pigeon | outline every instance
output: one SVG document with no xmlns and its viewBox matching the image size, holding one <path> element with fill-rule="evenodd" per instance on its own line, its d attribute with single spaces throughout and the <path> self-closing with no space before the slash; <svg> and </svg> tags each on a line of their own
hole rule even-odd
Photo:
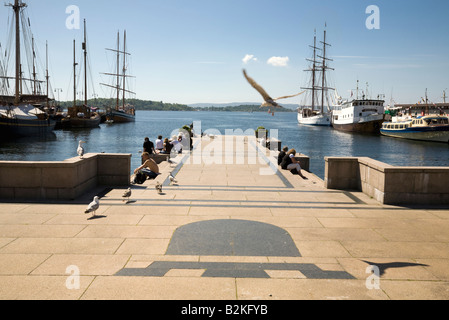
<svg viewBox="0 0 449 320">
<path fill-rule="evenodd" d="M 160 195 L 162 192 L 162 186 L 158 181 L 155 187 L 155 188 L 158 192 Z"/>
<path fill-rule="evenodd" d="M 177 181 L 174 177 L 172 173 L 173 172 L 170 172 L 169 179 L 171 183 L 177 183 Z"/>
<path fill-rule="evenodd" d="M 290 98 L 298 96 L 304 93 L 306 91 L 293 95 L 280 97 L 275 99 L 271 98 L 271 96 L 258 84 L 252 78 L 248 76 L 245 69 L 243 69 L 243 73 L 249 84 L 261 94 L 264 100 L 264 101 L 260 107 L 273 107 L 277 108 L 281 107 L 276 101 L 278 100 Z"/>
<path fill-rule="evenodd" d="M 130 197 L 132 194 L 131 188 L 128 188 L 124 193 L 122 196 L 123 198 L 127 198 L 127 202 L 128 202 Z M 125 201 L 125 199 L 122 200 Z"/>
<path fill-rule="evenodd" d="M 97 196 L 95 196 L 93 200 L 88 206 L 85 211 L 85 214 L 92 213 L 92 216 L 95 216 L 96 214 L 96 212 L 99 208 L 100 203 L 99 202 L 99 197 Z"/>
<path fill-rule="evenodd" d="M 82 145 L 83 144 L 87 142 L 84 141 L 79 141 L 78 150 L 77 148 L 77 153 L 81 159 L 82 158 L 83 158 L 85 150 L 84 149 Z"/>
</svg>

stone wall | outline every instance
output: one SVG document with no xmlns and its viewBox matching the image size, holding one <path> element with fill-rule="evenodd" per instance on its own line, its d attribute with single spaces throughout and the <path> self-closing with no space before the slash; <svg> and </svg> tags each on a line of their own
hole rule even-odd
<svg viewBox="0 0 449 320">
<path fill-rule="evenodd" d="M 370 196 L 383 204 L 402 205 L 428 205 L 449 204 L 449 188 L 447 188 L 449 181 L 449 167 L 396 167 L 368 158 L 359 158 L 325 157 L 325 187 L 329 189 L 348 190 L 359 190 Z"/>
<path fill-rule="evenodd" d="M 87 154 L 82 159 L 78 158 L 74 158 L 58 162 L 28 162 L 0 161 L 0 199 L 11 200 L 71 200 L 75 199 L 83 194 L 87 191 L 99 185 L 112 186 L 127 186 L 130 182 L 130 178 L 131 154 Z"/>
</svg>

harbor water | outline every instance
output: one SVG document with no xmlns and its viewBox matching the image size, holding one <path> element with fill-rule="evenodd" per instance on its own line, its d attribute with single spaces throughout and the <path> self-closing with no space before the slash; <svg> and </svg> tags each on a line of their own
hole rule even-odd
<svg viewBox="0 0 449 320">
<path fill-rule="evenodd" d="M 449 145 L 444 143 L 424 142 L 391 138 L 378 135 L 368 135 L 340 132 L 330 127 L 312 127 L 298 124 L 295 113 L 277 113 L 273 116 L 267 113 L 221 112 L 181 112 L 159 111 L 137 111 L 136 123 L 114 124 L 101 124 L 99 128 L 70 130 L 57 130 L 48 137 L 24 138 L 10 140 L 3 137 L 0 143 L 0 161 L 61 161 L 78 156 L 76 152 L 79 140 L 86 141 L 85 148 L 87 153 L 132 153 L 132 169 L 140 165 L 140 154 L 145 136 L 154 142 L 158 135 L 169 138 L 183 126 L 200 121 L 202 131 L 225 134 L 227 129 L 237 133 L 240 128 L 243 132 L 262 126 L 275 134 L 277 129 L 278 139 L 282 141 L 282 145 L 291 148 L 310 157 L 310 171 L 319 177 L 324 179 L 324 156 L 367 157 L 396 166 L 449 166 Z"/>
</svg>

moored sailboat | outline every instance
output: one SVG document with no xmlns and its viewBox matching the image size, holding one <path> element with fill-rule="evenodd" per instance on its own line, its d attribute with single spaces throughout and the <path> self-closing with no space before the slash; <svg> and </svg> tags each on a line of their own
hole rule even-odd
<svg viewBox="0 0 449 320">
<path fill-rule="evenodd" d="M 326 70 L 334 70 L 328 67 L 327 62 L 332 60 L 326 57 L 326 49 L 329 45 L 326 41 L 326 29 L 324 32 L 324 41 L 322 41 L 323 47 L 322 49 L 316 46 L 316 34 L 314 37 L 314 43 L 311 47 L 313 50 L 313 59 L 307 59 L 307 61 L 311 62 L 311 68 L 305 71 L 311 72 L 310 86 L 306 88 L 302 88 L 311 93 L 306 96 L 311 96 L 311 104 L 307 106 L 298 107 L 298 122 L 305 125 L 324 126 L 331 126 L 331 111 L 328 103 L 326 106 L 325 100 L 329 101 L 326 91 L 334 89 L 327 87 Z M 317 50 L 322 50 L 322 56 L 317 55 Z M 317 61 L 317 57 L 322 59 L 322 62 Z M 318 78 L 321 73 L 321 79 Z M 320 97 L 320 91 L 321 93 L 321 100 Z"/>
<path fill-rule="evenodd" d="M 74 97 L 73 106 L 68 108 L 67 117 L 62 120 L 63 127 L 76 128 L 94 128 L 99 127 L 101 122 L 101 118 L 100 114 L 88 106 L 87 71 L 87 50 L 86 27 L 86 22 L 84 19 L 84 41 L 82 45 L 84 53 L 84 105 L 77 105 L 76 100 L 76 66 L 78 65 L 76 62 L 76 40 L 73 41 L 74 61 L 73 66 L 74 80 Z"/>
<path fill-rule="evenodd" d="M 123 50 L 120 50 L 120 33 L 117 34 L 117 49 L 107 49 L 107 50 L 115 52 L 117 56 L 117 68 L 116 73 L 103 73 L 106 75 L 115 77 L 116 81 L 115 85 L 111 85 L 102 83 L 100 84 L 112 88 L 116 90 L 116 103 L 115 107 L 109 107 L 106 114 L 107 122 L 110 123 L 118 123 L 135 122 L 135 117 L 136 115 L 134 106 L 126 102 L 126 93 L 136 94 L 126 89 L 127 78 L 133 77 L 127 74 L 127 61 L 126 57 L 130 55 L 126 50 L 126 30 L 124 33 L 124 39 Z M 121 54 L 123 58 L 123 65 L 122 72 L 120 72 L 120 58 Z M 122 100 L 120 104 L 120 96 L 121 96 Z"/>
<path fill-rule="evenodd" d="M 21 57 L 21 33 L 20 29 L 21 23 L 20 17 L 24 9 L 27 5 L 20 0 L 15 0 L 13 4 L 7 5 L 13 8 L 15 23 L 15 77 L 7 77 L 7 67 L 3 65 L 0 69 L 3 72 L 0 75 L 2 88 L 0 98 L 0 138 L 16 136 L 39 136 L 51 133 L 55 126 L 56 122 L 51 120 L 48 115 L 37 107 L 47 103 L 49 99 L 48 94 L 48 73 L 47 76 L 47 95 L 41 94 L 40 85 L 44 81 L 39 81 L 36 77 L 37 73 L 34 65 L 34 59 L 35 55 L 34 48 L 34 39 L 32 48 L 33 54 L 33 72 L 29 80 L 23 77 Z M 25 94 L 23 88 L 23 81 L 30 81 L 32 88 L 32 92 Z M 8 90 L 9 84 L 8 80 L 15 80 L 15 90 L 12 96 Z"/>
</svg>

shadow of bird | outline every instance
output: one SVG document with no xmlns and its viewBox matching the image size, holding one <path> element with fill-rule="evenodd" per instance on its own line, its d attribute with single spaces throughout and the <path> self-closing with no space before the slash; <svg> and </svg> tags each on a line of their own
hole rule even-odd
<svg viewBox="0 0 449 320">
<path fill-rule="evenodd" d="M 243 73 L 245 78 L 246 78 L 250 85 L 260 93 L 264 100 L 264 101 L 260 107 L 280 108 L 281 106 L 275 101 L 294 97 L 301 95 L 306 91 L 304 91 L 294 95 L 284 96 L 277 98 L 273 99 L 255 80 L 248 76 L 245 69 L 243 69 Z M 272 113 L 272 110 L 270 110 L 270 113 Z"/>
<path fill-rule="evenodd" d="M 382 263 L 378 263 L 362 260 L 360 260 L 372 266 L 377 266 L 379 269 L 380 274 L 378 275 L 380 276 L 384 275 L 387 269 L 396 268 L 414 267 L 419 266 L 428 266 L 428 265 L 416 263 L 404 262 L 400 262 Z"/>
</svg>

